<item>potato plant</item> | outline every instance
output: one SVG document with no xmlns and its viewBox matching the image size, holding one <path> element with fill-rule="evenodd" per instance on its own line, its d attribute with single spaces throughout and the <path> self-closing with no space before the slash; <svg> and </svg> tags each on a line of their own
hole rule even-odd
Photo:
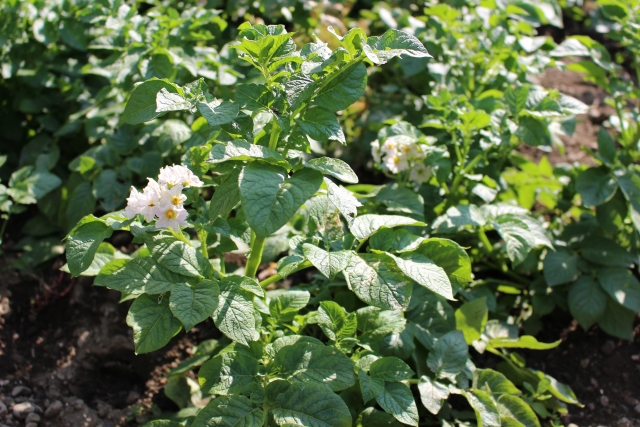
<svg viewBox="0 0 640 427">
<path fill-rule="evenodd" d="M 336 49 L 319 40 L 298 48 L 284 26 L 240 25 L 237 42 L 231 46 L 254 69 L 252 82 L 237 84 L 233 99 L 211 93 L 202 79 L 183 86 L 157 77 L 135 86 L 119 121 L 137 125 L 180 110 L 201 115 L 194 123 L 214 130 L 214 137 L 188 150 L 179 165 L 166 166 L 141 190 L 132 187 L 126 209 L 101 216 L 86 215 L 66 237 L 67 269 L 74 275 L 96 275 L 95 284 L 120 291 L 124 300 L 133 300 L 126 322 L 132 329 L 137 354 L 162 348 L 183 328 L 187 331 L 210 318 L 225 338 L 200 344 L 190 358 L 171 372 L 167 393 L 184 409 L 171 419 L 150 422 L 152 426 L 274 425 L 337 426 L 395 424 L 419 425 L 426 420 L 469 422 L 468 415 L 447 403 L 450 394 L 466 397 L 478 425 L 540 425 L 539 417 L 554 420 L 567 404 L 579 404 L 570 389 L 544 373 L 528 369 L 512 348 L 545 349 L 558 345 L 541 343 L 531 336 L 518 336 L 517 327 L 500 320 L 490 320 L 484 299 L 461 304 L 456 297 L 472 280 L 470 259 L 463 247 L 450 239 L 429 237 L 423 214 L 413 216 L 389 201 L 372 202 L 382 191 L 370 194 L 347 163 L 332 157 L 310 158 L 310 145 L 331 140 L 346 145 L 347 139 L 336 114 L 362 97 L 368 81 L 367 65 L 383 66 L 393 57 L 429 58 L 429 53 L 416 37 L 394 29 L 373 38 L 357 27 L 341 36 L 334 31 Z M 104 242 L 116 230 L 127 230 L 140 246 L 132 255 L 118 252 Z M 498 371 L 476 368 L 469 355 L 468 345 L 495 354 L 503 360 Z M 224 256 L 231 251 L 247 254 L 245 267 L 233 271 Z M 258 269 L 268 253 L 284 253 L 274 271 Z M 184 373 L 199 365 L 198 385 Z M 309 281 L 297 272 L 309 269 L 318 271 Z M 289 277 L 293 287 L 278 286 Z M 283 239 L 288 247 L 278 249 Z"/>
</svg>

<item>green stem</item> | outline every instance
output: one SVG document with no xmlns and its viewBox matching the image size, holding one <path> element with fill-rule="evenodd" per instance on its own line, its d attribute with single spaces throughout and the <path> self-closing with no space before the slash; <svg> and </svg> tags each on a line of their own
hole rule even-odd
<svg viewBox="0 0 640 427">
<path fill-rule="evenodd" d="M 0 244 L 2 243 L 4 234 L 10 217 L 10 213 L 8 213 L 6 217 L 0 230 Z"/>
<path fill-rule="evenodd" d="M 168 229 L 173 236 L 180 241 L 181 241 L 189 245 L 189 246 L 193 246 L 191 242 L 184 234 L 180 229 L 176 230 L 174 230 L 170 227 L 168 227 Z"/>
<path fill-rule="evenodd" d="M 478 235 L 484 247 L 487 254 L 491 254 L 492 250 L 493 252 L 493 247 L 488 238 L 483 228 L 479 228 Z"/>
<path fill-rule="evenodd" d="M 268 286 L 282 279 L 283 278 L 280 274 L 276 274 L 268 278 L 263 280 L 259 283 L 262 288 L 266 288 Z M 306 268 L 312 267 L 312 263 L 311 262 L 307 260 L 299 264 L 293 272 L 289 273 L 290 274 L 291 274 Z"/>
<path fill-rule="evenodd" d="M 267 237 L 257 237 L 252 230 L 252 240 L 250 252 L 250 257 L 245 268 L 245 276 L 247 277 L 254 278 L 256 274 L 261 261 L 265 243 Z"/>
<path fill-rule="evenodd" d="M 269 142 L 269 148 L 275 151 L 277 148 L 278 142 L 278 138 L 282 130 L 277 121 L 277 119 L 275 115 L 274 116 L 272 120 L 272 130 Z"/>
</svg>

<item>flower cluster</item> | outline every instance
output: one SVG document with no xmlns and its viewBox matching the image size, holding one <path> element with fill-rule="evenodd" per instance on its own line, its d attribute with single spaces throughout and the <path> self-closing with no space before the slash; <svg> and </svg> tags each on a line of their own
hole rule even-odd
<svg viewBox="0 0 640 427">
<path fill-rule="evenodd" d="M 132 186 L 125 211 L 127 217 L 132 218 L 139 214 L 143 216 L 146 221 L 150 222 L 157 218 L 155 225 L 159 228 L 164 227 L 169 227 L 175 230 L 186 224 L 187 212 L 183 207 L 186 197 L 181 191 L 186 187 L 199 187 L 203 185 L 202 181 L 183 165 L 162 167 L 157 181 L 149 177 L 147 186 L 140 192 Z"/>
<path fill-rule="evenodd" d="M 409 180 L 421 184 L 428 181 L 432 173 L 431 168 L 424 163 L 425 157 L 425 152 L 420 143 L 418 143 L 414 137 L 407 135 L 394 135 L 386 138 L 381 145 L 379 140 L 375 140 L 371 143 L 373 160 L 384 169 L 393 174 L 398 174 L 405 171 L 409 171 Z"/>
</svg>

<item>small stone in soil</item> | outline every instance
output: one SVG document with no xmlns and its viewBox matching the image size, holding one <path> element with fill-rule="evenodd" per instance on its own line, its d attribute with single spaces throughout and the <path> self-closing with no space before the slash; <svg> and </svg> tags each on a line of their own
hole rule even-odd
<svg viewBox="0 0 640 427">
<path fill-rule="evenodd" d="M 635 412 L 640 414 L 640 404 L 639 404 L 635 406 L 634 409 Z"/>
<path fill-rule="evenodd" d="M 33 422 L 29 422 L 31 423 L 28 423 L 24 426 L 27 427 L 38 427 L 38 424 Z"/>
<path fill-rule="evenodd" d="M 622 417 L 618 422 L 618 426 L 623 427 L 631 427 L 631 423 L 629 419 L 625 417 Z"/>
<path fill-rule="evenodd" d="M 590 360 L 588 359 L 582 359 L 580 362 L 580 366 L 584 369 L 585 369 L 589 366 Z"/>
<path fill-rule="evenodd" d="M 588 409 L 591 411 L 593 411 L 595 408 L 595 404 L 592 402 L 591 402 L 587 404 Z"/>
<path fill-rule="evenodd" d="M 130 391 L 128 395 L 126 400 L 127 404 L 132 404 L 136 402 L 140 397 L 140 395 L 138 392 L 134 391 Z"/>
<path fill-rule="evenodd" d="M 598 385 L 598 381 L 594 378 L 591 378 L 590 381 L 593 386 L 597 388 L 599 384 Z"/>
<path fill-rule="evenodd" d="M 25 419 L 29 413 L 31 413 L 35 411 L 35 406 L 33 403 L 29 402 L 25 402 L 14 405 L 13 410 L 13 414 L 16 418 L 21 419 Z"/>
<path fill-rule="evenodd" d="M 614 342 L 610 340 L 609 340 L 605 342 L 601 349 L 603 353 L 607 355 L 611 355 L 615 350 L 616 347 Z"/>
<path fill-rule="evenodd" d="M 626 395 L 624 395 L 622 399 L 625 404 L 630 406 L 635 407 L 636 405 L 640 405 L 640 402 L 636 399 L 630 396 Z"/>
<path fill-rule="evenodd" d="M 577 427 L 579 426 L 573 423 L 571 423 L 566 427 Z"/>
<path fill-rule="evenodd" d="M 23 396 L 27 396 L 31 394 L 31 390 L 27 387 L 19 385 L 19 386 L 14 387 L 11 393 L 12 397 Z"/>
<path fill-rule="evenodd" d="M 8 410 L 6 405 L 1 401 L 0 402 L 0 416 L 3 416 L 8 413 Z"/>
<path fill-rule="evenodd" d="M 56 416 L 61 412 L 63 408 L 63 404 L 59 400 L 55 400 L 57 401 L 52 402 L 47 408 L 44 414 L 46 418 L 52 418 Z"/>
<path fill-rule="evenodd" d="M 37 423 L 41 421 L 41 417 L 37 414 L 35 413 L 31 413 L 27 416 L 26 421 L 28 423 L 30 422 Z"/>
<path fill-rule="evenodd" d="M 600 404 L 605 407 L 608 406 L 609 402 L 609 399 L 605 396 L 601 396 L 599 400 Z"/>
</svg>

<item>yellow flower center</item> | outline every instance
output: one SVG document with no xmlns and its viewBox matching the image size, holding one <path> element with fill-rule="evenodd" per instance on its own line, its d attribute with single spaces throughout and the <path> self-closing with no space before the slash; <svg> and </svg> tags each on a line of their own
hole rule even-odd
<svg viewBox="0 0 640 427">
<path fill-rule="evenodd" d="M 403 146 L 402 149 L 403 151 L 408 152 L 409 152 L 410 148 L 407 146 Z"/>
<path fill-rule="evenodd" d="M 167 211 L 166 212 L 166 217 L 169 217 L 167 218 L 172 219 L 174 216 L 174 212 L 173 210 L 169 210 Z"/>
<path fill-rule="evenodd" d="M 393 160 L 395 164 L 398 164 L 400 162 L 400 158 L 398 156 L 394 156 Z"/>
<path fill-rule="evenodd" d="M 180 197 L 178 196 L 173 196 L 171 200 L 171 203 L 176 206 L 180 204 Z"/>
</svg>

